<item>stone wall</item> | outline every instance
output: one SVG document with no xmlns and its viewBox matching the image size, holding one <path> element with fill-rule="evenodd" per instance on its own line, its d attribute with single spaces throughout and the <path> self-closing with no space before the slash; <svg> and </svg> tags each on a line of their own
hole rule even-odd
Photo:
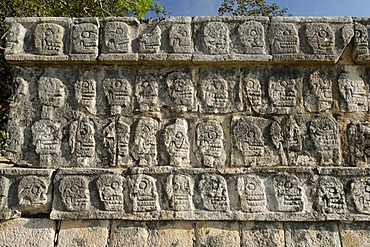
<svg viewBox="0 0 370 247">
<path fill-rule="evenodd" d="M 167 19 L 141 22 L 133 18 L 78 19 L 62 18 L 21 18 L 7 19 L 11 25 L 7 37 L 6 60 L 13 65 L 16 86 L 9 116 L 8 156 L 16 165 L 0 169 L 1 219 L 8 219 L 0 226 L 16 239 L 19 233 L 28 237 L 24 245 L 47 246 L 122 246 L 128 243 L 137 246 L 293 246 L 303 243 L 310 246 L 366 246 L 369 238 L 370 204 L 370 164 L 369 63 L 369 18 L 329 17 L 172 17 Z"/>
</svg>

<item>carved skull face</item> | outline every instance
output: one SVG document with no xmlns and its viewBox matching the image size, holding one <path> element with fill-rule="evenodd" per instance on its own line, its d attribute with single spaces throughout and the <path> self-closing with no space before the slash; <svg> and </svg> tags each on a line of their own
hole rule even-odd
<svg viewBox="0 0 370 247">
<path fill-rule="evenodd" d="M 353 111 L 366 111 L 368 107 L 367 108 L 367 104 L 365 84 L 362 78 L 357 76 L 358 77 L 351 77 L 348 72 L 343 72 L 339 77 L 338 81 L 340 93 L 343 98 L 346 105 L 346 109 L 342 109 L 350 112 Z"/>
<path fill-rule="evenodd" d="M 357 54 L 367 54 L 368 52 L 368 32 L 367 27 L 357 22 L 355 22 L 355 49 Z"/>
<path fill-rule="evenodd" d="M 9 181 L 8 179 L 4 177 L 0 177 L 0 211 L 4 210 L 7 206 L 7 202 L 9 189 Z"/>
<path fill-rule="evenodd" d="M 192 196 L 193 196 L 194 185 L 192 180 L 190 176 L 186 175 L 179 174 L 177 175 L 170 175 L 167 180 L 167 186 L 166 190 L 170 200 L 170 206 L 176 211 L 192 210 L 193 208 Z"/>
<path fill-rule="evenodd" d="M 245 89 L 247 97 L 247 98 L 253 108 L 257 108 L 261 106 L 262 104 L 262 91 L 260 83 L 257 79 L 249 78 L 247 78 L 245 84 Z"/>
<path fill-rule="evenodd" d="M 65 89 L 64 85 L 59 79 L 55 78 L 45 77 L 41 77 L 39 81 L 38 82 L 39 94 L 39 98 L 42 105 L 56 107 L 56 108 L 61 107 L 64 105 L 65 97 Z"/>
<path fill-rule="evenodd" d="M 272 49 L 273 53 L 276 54 L 297 53 L 298 53 L 298 34 L 296 29 L 294 25 L 290 23 L 280 23 L 278 24 L 272 25 L 271 29 L 273 34 Z"/>
<path fill-rule="evenodd" d="M 242 202 L 242 207 L 245 211 L 256 212 L 264 210 L 266 207 L 266 203 L 265 188 L 260 178 L 255 176 L 245 176 L 240 178 L 239 177 L 238 186 L 239 190 L 241 199 L 245 201 L 244 205 Z"/>
<path fill-rule="evenodd" d="M 26 30 L 21 24 L 17 23 L 12 23 L 8 31 L 6 38 L 7 43 L 6 44 L 5 55 L 8 55 L 22 53 L 24 52 L 24 40 L 26 32 Z"/>
<path fill-rule="evenodd" d="M 49 23 L 39 23 L 41 24 L 37 24 L 35 32 L 35 47 L 36 49 L 38 54 L 43 55 L 58 55 L 63 54 L 63 44 L 64 28 L 61 26 L 57 24 Z"/>
<path fill-rule="evenodd" d="M 257 54 L 264 53 L 265 47 L 265 43 L 264 28 L 262 24 L 258 22 L 251 21 L 243 24 L 239 26 L 238 31 L 239 38 L 241 42 L 245 49 L 245 53 L 250 54 Z"/>
<path fill-rule="evenodd" d="M 133 204 L 133 211 L 135 212 L 154 211 L 159 209 L 157 188 L 155 184 L 156 180 L 153 178 L 149 176 L 145 175 L 139 175 L 137 179 L 135 180 L 134 189 L 132 190 Z"/>
<path fill-rule="evenodd" d="M 139 38 L 139 51 L 145 53 L 155 53 L 159 52 L 160 47 L 161 43 L 161 30 L 159 26 L 157 24 L 150 32 L 142 34 Z"/>
<path fill-rule="evenodd" d="M 95 153 L 95 140 L 94 136 L 95 132 L 94 127 L 91 122 L 87 119 L 86 118 L 82 118 L 78 123 L 77 131 L 76 136 L 76 141 L 77 145 L 76 150 L 76 155 L 79 157 L 93 157 Z"/>
<path fill-rule="evenodd" d="M 332 120 L 328 118 L 315 118 L 311 121 L 309 129 L 311 137 L 315 146 L 317 150 L 331 150 L 335 149 L 337 144 L 336 137 L 337 136 L 335 122 Z"/>
<path fill-rule="evenodd" d="M 123 188 L 122 190 L 123 183 L 123 179 L 122 177 L 118 175 L 104 174 L 105 175 L 101 175 L 97 181 L 97 186 L 99 193 L 99 197 L 100 199 L 103 203 L 105 210 L 110 211 L 122 211 L 123 209 Z"/>
<path fill-rule="evenodd" d="M 156 156 L 157 151 L 156 146 L 156 134 L 158 127 L 158 123 L 154 119 L 148 118 L 143 118 L 145 119 L 140 119 L 137 125 L 135 133 L 134 146 L 132 152 L 134 159 L 139 161 L 139 163 L 147 165 L 151 165 L 151 162 L 153 162 Z"/>
<path fill-rule="evenodd" d="M 189 142 L 187 133 L 188 131 L 188 125 L 185 119 L 177 119 L 175 123 L 166 127 L 164 133 L 164 142 L 166 150 L 170 157 L 170 162 L 174 165 L 179 165 L 185 160 L 189 161 Z"/>
<path fill-rule="evenodd" d="M 271 125 L 270 132 L 272 142 L 276 149 L 278 149 L 282 148 L 282 143 L 284 140 L 284 139 L 281 127 L 280 126 L 275 120 Z"/>
<path fill-rule="evenodd" d="M 85 79 L 87 80 L 82 80 L 78 83 L 80 83 L 80 85 L 81 103 L 86 106 L 90 106 L 95 103 L 96 91 L 96 81 L 92 79 Z"/>
<path fill-rule="evenodd" d="M 205 103 L 208 107 L 219 108 L 225 108 L 228 102 L 229 93 L 228 92 L 228 86 L 227 81 L 222 78 L 213 78 L 215 79 L 210 79 L 203 81 L 203 88 L 204 94 L 203 96 Z"/>
<path fill-rule="evenodd" d="M 352 196 L 356 207 L 359 212 L 367 214 L 370 214 L 370 180 L 367 176 L 367 178 L 356 179 L 351 185 L 352 189 Z"/>
<path fill-rule="evenodd" d="M 224 136 L 223 131 L 221 126 L 217 121 L 212 120 L 198 124 L 197 129 L 197 144 L 200 149 L 200 150 L 204 156 L 209 156 L 217 158 L 217 157 L 221 157 L 224 151 Z"/>
<path fill-rule="evenodd" d="M 192 108 L 194 104 L 194 87 L 193 83 L 188 75 L 184 73 L 175 72 L 168 76 L 166 81 L 168 93 L 173 103 L 180 107 L 184 106 L 186 110 L 188 108 Z"/>
<path fill-rule="evenodd" d="M 175 24 L 177 25 L 172 25 L 170 30 L 169 33 L 170 44 L 174 53 L 191 53 L 193 49 L 192 46 L 191 25 L 189 24 Z"/>
<path fill-rule="evenodd" d="M 85 178 L 77 176 L 68 176 L 63 178 L 60 182 L 59 189 L 61 196 L 62 202 L 66 210 L 71 211 L 83 211 L 87 210 L 90 205 L 90 199 L 88 187 L 88 183 Z"/>
<path fill-rule="evenodd" d="M 276 107 L 294 107 L 297 103 L 296 94 L 297 96 L 296 87 L 296 81 L 292 79 L 293 80 L 276 80 L 272 77 L 269 82 L 269 95 L 273 105 Z"/>
<path fill-rule="evenodd" d="M 48 120 L 39 120 L 39 121 L 35 123 L 32 127 L 33 144 L 36 146 L 36 153 L 41 154 L 57 154 L 59 151 L 60 139 L 61 141 L 60 132 L 60 127 L 52 122 Z"/>
<path fill-rule="evenodd" d="M 107 22 L 105 27 L 104 38 L 105 45 L 110 53 L 125 53 L 129 52 L 129 44 L 130 40 L 129 35 L 129 27 L 126 23 L 122 22 L 118 22 L 114 21 L 115 22 Z"/>
<path fill-rule="evenodd" d="M 45 181 L 38 177 L 34 176 L 28 176 L 22 178 L 18 186 L 18 191 L 19 205 L 24 206 L 32 206 L 32 207 L 45 205 L 47 201 L 47 186 L 45 182 Z"/>
<path fill-rule="evenodd" d="M 226 180 L 222 177 L 218 175 L 207 174 L 202 176 L 202 178 L 199 183 L 200 191 L 203 202 L 203 206 L 208 210 L 217 211 L 225 211 L 229 210 L 229 200 Z"/>
<path fill-rule="evenodd" d="M 229 30 L 225 23 L 218 22 L 210 22 L 205 25 L 204 30 L 204 34 L 203 38 L 204 40 L 204 44 L 206 49 L 210 55 L 217 55 L 228 54 L 229 52 Z"/>
<path fill-rule="evenodd" d="M 286 134 L 287 136 L 286 141 L 288 149 L 294 151 L 298 151 L 302 150 L 302 135 L 300 126 L 297 123 L 293 116 L 289 116 L 286 126 Z"/>
<path fill-rule="evenodd" d="M 118 155 L 121 156 L 127 156 L 129 152 L 129 146 L 130 130 L 130 126 L 124 122 L 122 121 L 124 120 L 120 119 L 117 122 L 116 126 L 117 138 L 117 147 Z"/>
<path fill-rule="evenodd" d="M 79 23 L 81 24 L 76 24 L 73 26 L 72 33 L 73 34 L 72 44 L 73 50 L 72 48 L 73 53 L 82 54 L 93 54 L 97 51 L 98 45 L 98 27 L 96 24 L 90 23 Z"/>
<path fill-rule="evenodd" d="M 135 95 L 136 95 L 138 106 L 139 104 L 139 109 L 143 111 L 154 110 L 158 107 L 159 101 L 158 95 L 159 93 L 158 83 L 155 79 L 147 77 L 143 77 L 142 80 L 137 83 Z"/>
<path fill-rule="evenodd" d="M 339 182 L 336 178 L 332 177 L 325 177 L 321 179 L 320 184 L 319 191 L 318 193 L 320 206 L 322 207 L 323 212 L 330 213 L 334 212 L 339 213 L 343 213 L 343 211 L 346 207 L 344 196 L 343 184 Z"/>
<path fill-rule="evenodd" d="M 312 89 L 313 93 L 315 94 L 318 100 L 319 104 L 319 110 L 323 110 L 328 109 L 330 108 L 333 100 L 332 97 L 332 83 L 329 79 L 325 78 L 318 71 L 315 71 L 310 75 L 309 80 L 309 84 Z"/>
<path fill-rule="evenodd" d="M 302 190 L 299 184 L 298 178 L 293 175 L 287 175 L 281 174 L 283 175 L 277 175 L 273 180 L 273 184 L 275 192 L 275 196 L 278 204 L 277 206 L 279 211 L 292 211 L 290 212 L 300 211 L 303 209 Z"/>
<path fill-rule="evenodd" d="M 127 113 L 131 112 L 132 108 L 132 101 L 131 97 L 132 93 L 132 88 L 130 83 L 125 79 L 118 79 L 108 78 L 103 81 L 103 85 L 105 94 L 107 96 L 109 104 L 111 105 L 111 112 L 114 116 L 118 110 L 120 115 L 121 114 L 121 110 L 123 107 L 124 112 Z"/>
<path fill-rule="evenodd" d="M 308 42 L 312 49 L 314 54 L 325 54 L 332 53 L 333 51 L 334 40 L 334 36 L 333 32 L 328 24 L 324 24 L 312 23 L 311 24 L 307 24 L 306 30 L 307 34 Z"/>
<path fill-rule="evenodd" d="M 246 121 L 240 120 L 234 127 L 233 131 L 235 140 L 236 140 L 236 145 L 238 149 L 242 152 L 243 156 L 259 156 L 263 155 L 264 151 L 264 145 L 262 139 L 262 133 L 260 129 L 258 127 L 251 123 Z"/>
</svg>

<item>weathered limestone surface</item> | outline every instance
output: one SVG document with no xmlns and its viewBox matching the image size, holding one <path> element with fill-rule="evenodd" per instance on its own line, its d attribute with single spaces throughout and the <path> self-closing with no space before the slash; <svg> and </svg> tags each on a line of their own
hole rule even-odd
<svg viewBox="0 0 370 247">
<path fill-rule="evenodd" d="M 370 144 L 369 83 L 370 79 L 369 18 L 329 17 L 171 17 L 160 20 L 140 21 L 134 18 L 10 18 L 5 57 L 14 67 L 14 94 L 9 115 L 7 155 L 17 167 L 0 167 L 0 219 L 22 218 L 0 223 L 11 236 L 18 237 L 16 229 L 28 239 L 27 246 L 245 246 L 357 246 L 366 246 L 369 232 L 366 222 L 370 222 Z"/>
</svg>

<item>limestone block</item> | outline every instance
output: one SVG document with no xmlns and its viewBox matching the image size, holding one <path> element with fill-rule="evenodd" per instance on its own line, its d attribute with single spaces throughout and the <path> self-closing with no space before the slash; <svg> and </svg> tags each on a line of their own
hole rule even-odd
<svg viewBox="0 0 370 247">
<path fill-rule="evenodd" d="M 149 233 L 148 229 L 145 224 L 145 223 L 125 221 L 113 221 L 111 228 L 109 247 L 129 246 L 138 247 L 143 247 L 150 246 L 149 237 Z"/>
<path fill-rule="evenodd" d="M 98 56 L 99 35 L 99 22 L 97 18 L 89 17 L 91 18 L 75 18 L 72 20 L 73 22 L 71 29 L 71 50 L 70 59 L 74 61 L 91 61 L 95 60 Z"/>
<path fill-rule="evenodd" d="M 0 243 L 5 246 L 13 247 L 20 246 L 28 246 L 43 247 L 54 246 L 54 242 L 56 229 L 56 222 L 48 219 L 36 218 L 22 218 L 6 221 L 0 222 Z"/>
<path fill-rule="evenodd" d="M 65 220 L 61 222 L 61 224 L 58 236 L 57 247 L 67 246 L 75 246 L 73 245 L 82 246 L 87 246 L 102 247 L 106 246 L 108 241 L 109 221 L 105 220 L 101 221 L 95 220 L 96 221 L 90 220 Z"/>
<path fill-rule="evenodd" d="M 367 223 L 363 222 L 354 222 L 350 223 L 341 223 L 339 224 L 339 228 L 341 240 L 341 246 L 346 247 L 363 247 L 368 246 L 370 239 L 369 230 L 369 226 Z"/>
<path fill-rule="evenodd" d="M 217 61 L 267 61 L 271 59 L 269 52 L 269 45 L 267 44 L 266 33 L 267 27 L 269 23 L 269 19 L 265 17 L 249 18 L 251 17 L 195 17 L 193 21 L 194 27 L 195 52 L 192 60 L 198 62 Z"/>
<path fill-rule="evenodd" d="M 246 247 L 250 246 L 252 247 L 256 246 L 261 247 L 281 247 L 285 246 L 284 231 L 283 224 L 279 222 L 246 222 L 241 224 L 241 246 Z"/>
<path fill-rule="evenodd" d="M 149 238 L 149 242 L 151 246 L 166 246 L 170 247 L 171 246 L 192 247 L 195 236 L 194 235 L 193 222 L 185 222 L 175 221 L 173 222 L 161 222 L 149 224 L 150 233 Z"/>
<path fill-rule="evenodd" d="M 271 52 L 274 60 L 281 61 L 293 61 L 304 60 L 308 61 L 336 63 L 339 59 L 346 46 L 348 45 L 354 35 L 352 19 L 347 17 L 275 17 L 271 19 L 271 25 L 269 29 L 269 38 L 271 45 Z"/>
<path fill-rule="evenodd" d="M 228 246 L 233 247 L 240 247 L 240 241 L 239 226 L 237 223 L 229 222 L 200 222 L 196 223 L 195 232 L 196 239 L 195 246 L 207 246 L 224 247 Z"/>
<path fill-rule="evenodd" d="M 369 18 L 361 17 L 355 17 L 353 18 L 354 24 L 354 46 L 353 57 L 357 63 L 368 63 L 369 59 L 370 59 L 369 48 L 369 39 L 368 41 L 369 33 L 369 27 L 368 22 Z"/>
<path fill-rule="evenodd" d="M 285 239 L 287 247 L 295 246 L 299 246 L 304 243 L 304 246 L 316 246 L 320 247 L 329 246 L 341 246 L 341 242 L 338 227 L 336 223 L 328 222 L 317 222 L 313 223 L 285 223 Z"/>
<path fill-rule="evenodd" d="M 367 166 L 369 162 L 369 152 L 367 151 L 369 147 L 368 143 L 369 139 L 368 137 L 370 133 L 370 125 L 369 121 L 357 121 L 355 120 L 348 123 L 346 130 L 347 144 L 347 160 L 351 165 L 359 167 L 363 166 Z"/>
<path fill-rule="evenodd" d="M 7 42 L 7 46 L 5 51 L 6 59 L 11 62 L 23 63 L 33 61 L 56 61 L 60 62 L 69 60 L 69 38 L 70 32 L 69 27 L 71 22 L 71 18 L 55 17 L 40 17 L 34 18 L 26 17 L 24 18 L 7 18 L 7 22 L 10 24 L 10 28 L 6 38 Z"/>
<path fill-rule="evenodd" d="M 108 17 L 100 20 L 101 25 L 103 26 L 102 45 L 102 51 L 99 57 L 99 60 L 104 61 L 133 61 L 138 60 L 137 39 L 139 31 L 139 22 L 136 18 L 126 17 L 121 18 L 119 17 Z"/>
</svg>

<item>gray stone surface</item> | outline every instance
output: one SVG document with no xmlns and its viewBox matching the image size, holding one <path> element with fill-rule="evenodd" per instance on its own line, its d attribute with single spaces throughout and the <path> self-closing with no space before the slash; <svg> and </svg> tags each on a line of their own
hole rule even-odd
<svg viewBox="0 0 370 247">
<path fill-rule="evenodd" d="M 195 246 L 207 246 L 224 247 L 228 246 L 233 247 L 241 246 L 240 245 L 239 225 L 235 223 L 231 222 L 202 222 L 196 224 L 195 232 L 196 236 L 196 241 Z"/>
<path fill-rule="evenodd" d="M 246 222 L 241 224 L 241 246 L 246 247 L 250 246 L 266 247 L 281 247 L 285 246 L 284 232 L 284 228 L 282 223 L 276 222 Z"/>
<path fill-rule="evenodd" d="M 363 222 L 355 222 L 351 223 L 341 223 L 339 224 L 339 228 L 342 246 L 345 247 L 364 247 L 369 245 L 370 237 L 369 230 L 370 232 L 369 226 L 367 223 Z"/>
</svg>

